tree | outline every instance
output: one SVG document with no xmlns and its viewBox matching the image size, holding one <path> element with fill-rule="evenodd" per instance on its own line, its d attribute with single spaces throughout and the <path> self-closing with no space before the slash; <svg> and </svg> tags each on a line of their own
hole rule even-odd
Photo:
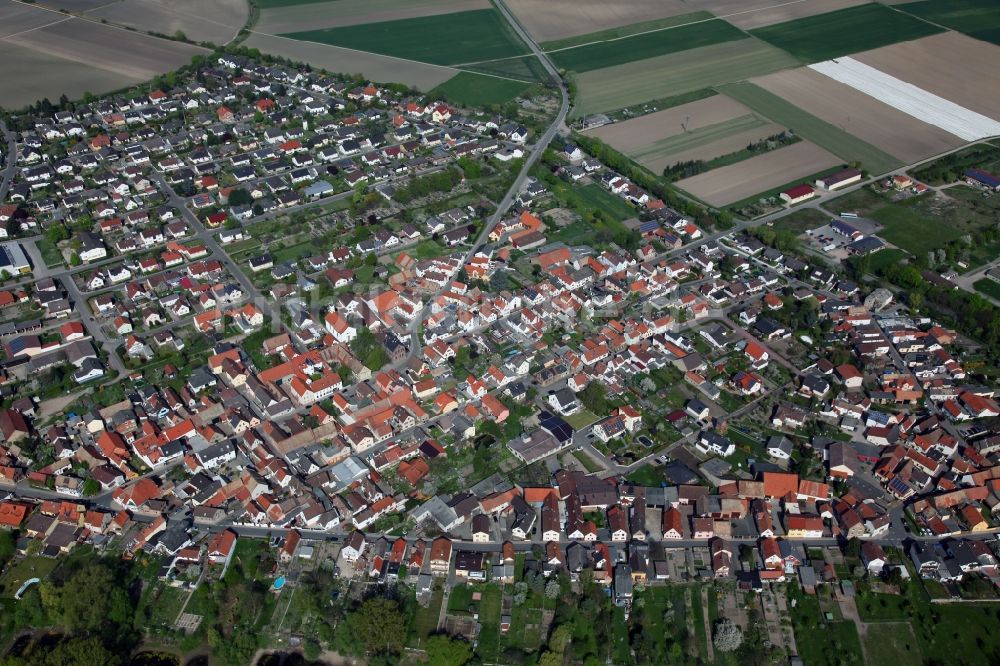
<svg viewBox="0 0 1000 666">
<path fill-rule="evenodd" d="M 443 634 L 430 636 L 426 643 L 425 650 L 427 654 L 429 666 L 461 666 L 469 661 L 472 656 L 472 650 L 466 641 L 454 640 Z"/>
<path fill-rule="evenodd" d="M 227 197 L 228 205 L 235 206 L 248 205 L 252 203 L 253 199 L 251 195 L 243 188 L 235 188 L 230 191 Z"/>
<path fill-rule="evenodd" d="M 101 486 L 99 482 L 92 478 L 87 478 L 84 482 L 82 490 L 84 496 L 91 497 L 99 494 L 101 490 Z"/>
<path fill-rule="evenodd" d="M 609 411 L 609 407 L 607 402 L 605 386 L 599 382 L 590 382 L 579 395 L 581 401 L 586 408 L 593 413 L 599 415 L 606 415 Z"/>
<path fill-rule="evenodd" d="M 740 627 L 727 618 L 721 618 L 716 623 L 713 634 L 713 644 L 715 648 L 721 652 L 734 652 L 739 648 L 743 641 L 743 634 Z"/>
<path fill-rule="evenodd" d="M 408 620 L 401 611 L 397 601 L 379 597 L 373 597 L 364 601 L 348 618 L 348 623 L 355 637 L 360 639 L 368 654 L 379 656 L 398 655 L 403 649 L 407 631 Z"/>
<path fill-rule="evenodd" d="M 559 597 L 560 592 L 560 588 L 559 583 L 555 580 L 549 580 L 545 587 L 545 596 L 550 599 L 555 599 Z"/>
</svg>

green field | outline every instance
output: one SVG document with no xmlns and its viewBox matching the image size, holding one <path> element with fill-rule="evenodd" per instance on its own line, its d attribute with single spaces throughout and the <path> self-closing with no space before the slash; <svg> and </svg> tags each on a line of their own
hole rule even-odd
<svg viewBox="0 0 1000 666">
<path fill-rule="evenodd" d="M 482 588 L 482 596 L 478 609 L 481 628 L 477 643 L 476 651 L 485 663 L 496 663 L 500 650 L 500 624 L 502 605 L 502 591 L 497 585 L 491 584 Z"/>
<path fill-rule="evenodd" d="M 946 243 L 957 239 L 962 235 L 959 229 L 941 223 L 941 219 L 925 215 L 913 207 L 887 206 L 873 212 L 870 217 L 885 227 L 877 233 L 883 239 L 917 256 L 925 256 L 928 251 L 938 249 Z"/>
<path fill-rule="evenodd" d="M 742 132 L 769 125 L 769 121 L 765 120 L 754 114 L 747 114 L 742 116 L 648 143 L 640 149 L 629 154 L 633 159 L 647 167 L 665 157 L 693 149 Z"/>
<path fill-rule="evenodd" d="M 773 225 L 776 230 L 790 231 L 796 234 L 800 234 L 827 224 L 830 220 L 830 216 L 816 209 L 803 209 L 790 214 L 775 221 Z"/>
<path fill-rule="evenodd" d="M 496 104 L 502 104 L 518 96 L 530 88 L 533 84 L 525 82 L 511 80 L 467 72 L 461 72 L 435 88 L 428 93 L 430 97 L 439 97 L 449 102 L 461 105 L 481 107 Z"/>
<path fill-rule="evenodd" d="M 897 6 L 895 8 L 913 15 L 966 34 L 978 39 L 1000 45 L 1000 14 L 996 0 L 925 0 Z"/>
<path fill-rule="evenodd" d="M 558 67 L 578 72 L 585 72 L 660 56 L 687 50 L 740 39 L 746 34 L 721 19 L 679 26 L 655 32 L 621 38 L 550 52 L 552 59 Z"/>
<path fill-rule="evenodd" d="M 570 194 L 577 210 L 581 212 L 600 211 L 618 222 L 636 216 L 636 210 L 629 204 L 619 197 L 609 192 L 601 186 L 595 183 L 581 187 L 569 188 Z"/>
<path fill-rule="evenodd" d="M 491 9 L 484 9 L 446 14 L 292 33 L 283 36 L 301 40 L 327 44 L 439 65 L 450 65 L 492 60 L 528 53 L 525 45 L 514 35 L 509 26 L 499 13 Z"/>
<path fill-rule="evenodd" d="M 924 21 L 879 4 L 872 3 L 807 17 L 787 22 L 751 30 L 752 34 L 788 52 L 806 62 L 816 62 L 938 33 L 943 30 Z"/>
<path fill-rule="evenodd" d="M 908 256 L 905 251 L 893 248 L 887 248 L 870 255 L 868 259 L 869 271 L 876 274 L 890 265 L 900 262 Z"/>
<path fill-rule="evenodd" d="M 642 33 L 652 32 L 683 25 L 713 20 L 715 18 L 710 12 L 704 11 L 678 15 L 611 28 L 595 32 L 542 43 L 541 47 L 548 52 L 599 42 L 619 39 Z"/>
<path fill-rule="evenodd" d="M 1000 202 L 994 197 L 985 199 L 976 191 L 963 185 L 947 189 L 947 198 L 930 194 L 895 202 L 866 188 L 836 198 L 826 207 L 833 211 L 851 211 L 880 222 L 886 227 L 877 235 L 920 258 L 930 250 L 936 250 L 966 234 L 973 234 L 996 223 Z M 972 265 L 980 265 L 995 258 L 997 254 L 989 255 L 992 244 L 985 243 L 981 253 L 977 247 L 971 251 Z M 881 262 L 881 252 L 872 256 L 872 262 Z"/>
<path fill-rule="evenodd" d="M 976 290 L 999 301 L 1000 301 L 1000 283 L 990 278 L 986 278 L 976 281 L 973 285 Z"/>
<path fill-rule="evenodd" d="M 675 97 L 714 86 L 763 75 L 798 65 L 798 61 L 790 55 L 759 40 L 750 38 L 721 43 L 630 63 L 591 71 L 574 77 L 578 88 L 578 93 L 573 112 L 576 116 L 615 110 L 668 97 Z"/>
<path fill-rule="evenodd" d="M 835 126 L 820 119 L 793 105 L 782 98 L 754 84 L 748 83 L 737 83 L 718 87 L 721 92 L 746 105 L 756 112 L 793 131 L 804 139 L 811 141 L 849 163 L 858 162 L 871 173 L 881 174 L 902 166 L 901 162 L 892 156 Z"/>
<path fill-rule="evenodd" d="M 536 82 L 543 82 L 548 80 L 548 74 L 539 60 L 533 54 L 523 57 L 502 59 L 477 63 L 463 66 L 462 69 L 469 71 L 503 77 Z"/>
</svg>

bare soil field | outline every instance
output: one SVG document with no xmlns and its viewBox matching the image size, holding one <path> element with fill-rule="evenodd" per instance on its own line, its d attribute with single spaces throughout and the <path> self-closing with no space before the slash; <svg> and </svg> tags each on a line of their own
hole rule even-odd
<svg viewBox="0 0 1000 666">
<path fill-rule="evenodd" d="M 262 10 L 254 30 L 273 35 L 328 28 L 356 25 L 482 9 L 488 9 L 492 6 L 487 0 L 382 0 L 334 0 L 330 2 L 309 3 Z"/>
<path fill-rule="evenodd" d="M 57 9 L 64 9 L 73 12 L 85 12 L 107 4 L 110 0 L 36 0 L 37 5 Z"/>
<path fill-rule="evenodd" d="M 66 19 L 65 16 L 36 7 L 15 2 L 11 0 L 0 0 L 0 38 L 18 34 L 45 26 Z"/>
<path fill-rule="evenodd" d="M 808 68 L 799 68 L 775 73 L 751 81 L 798 107 L 826 121 L 875 146 L 906 163 L 912 163 L 962 145 L 964 141 L 953 134 L 900 111 L 870 96 Z"/>
<path fill-rule="evenodd" d="M 996 120 L 1000 120 L 1000 72 L 996 65 L 1000 60 L 1000 47 L 951 31 L 908 42 L 904 42 L 854 55 L 855 59 L 955 103 Z"/>
<path fill-rule="evenodd" d="M 246 23 L 249 13 L 249 6 L 246 0 L 120 0 L 107 3 L 87 13 L 88 16 L 146 31 L 150 31 L 172 36 L 179 30 L 189 39 L 198 42 L 209 42 L 219 45 L 229 43 Z"/>
<path fill-rule="evenodd" d="M 243 44 L 249 48 L 256 48 L 265 53 L 288 58 L 294 61 L 305 62 L 332 72 L 360 73 L 372 81 L 386 83 L 391 82 L 404 83 L 424 91 L 428 91 L 458 74 L 458 70 L 448 67 L 414 62 L 386 56 L 328 45 L 257 33 L 253 33 Z"/>
<path fill-rule="evenodd" d="M 746 39 L 722 43 L 587 72 L 577 77 L 579 96 L 573 114 L 581 115 L 618 109 L 635 104 L 762 75 L 798 65 L 798 61 L 788 54 L 756 39 Z"/>
<path fill-rule="evenodd" d="M 507 0 L 506 4 L 524 26 L 538 42 L 552 41 L 618 27 L 691 12 L 702 7 L 693 8 L 686 0 L 629 0 L 625 1 L 603 0 Z"/>
<path fill-rule="evenodd" d="M 128 79 L 144 80 L 188 63 L 194 55 L 209 53 L 206 49 L 178 42 L 151 37 L 144 34 L 86 21 L 78 18 L 71 19 L 29 32 L 6 38 L 4 42 L 112 72 Z M 47 78 L 51 73 L 55 80 L 62 77 L 61 72 L 49 72 L 40 70 L 33 73 L 40 78 Z M 57 96 L 62 93 L 58 85 L 53 84 Z"/>
<path fill-rule="evenodd" d="M 656 140 L 692 131 L 751 113 L 750 109 L 738 102 L 722 95 L 707 98 L 660 111 L 623 122 L 606 125 L 588 132 L 623 153 L 630 154 Z"/>
<path fill-rule="evenodd" d="M 815 174 L 825 169 L 842 164 L 842 160 L 806 140 L 735 164 L 677 181 L 676 186 L 714 206 L 723 206 L 745 199 L 795 180 Z"/>
<path fill-rule="evenodd" d="M 733 9 L 731 14 L 726 17 L 727 21 L 739 27 L 747 30 L 832 11 L 866 3 L 871 0 L 803 0 L 796 2 L 776 2 L 759 9 L 753 8 Z"/>
<path fill-rule="evenodd" d="M 0 62 L 4 62 L 4 72 L 0 80 L 0 106 L 10 109 L 19 109 L 46 97 L 55 102 L 64 92 L 70 99 L 78 99 L 87 91 L 97 94 L 111 91 L 139 82 L 142 78 L 129 77 L 115 72 L 90 66 L 0 40 Z"/>
</svg>

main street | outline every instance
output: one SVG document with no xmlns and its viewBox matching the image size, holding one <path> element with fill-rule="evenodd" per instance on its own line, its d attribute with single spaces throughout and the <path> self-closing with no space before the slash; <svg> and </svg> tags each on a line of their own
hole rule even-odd
<svg viewBox="0 0 1000 666">
<path fill-rule="evenodd" d="M 492 215 L 488 218 L 476 240 L 462 257 L 462 265 L 467 264 L 488 238 L 490 232 L 507 212 L 525 185 L 532 167 L 538 160 L 551 141 L 563 127 L 569 110 L 570 99 L 567 87 L 548 57 L 508 10 L 502 1 L 498 1 L 496 5 L 500 12 L 518 35 L 529 47 L 558 86 L 560 94 L 560 106 L 556 117 L 543 134 L 535 143 L 525 159 L 519 173 Z M 408 360 L 414 358 L 422 350 L 419 341 L 419 328 L 428 315 L 432 304 L 451 285 L 446 282 L 442 287 L 428 297 L 419 311 L 412 319 L 408 328 L 410 336 Z"/>
</svg>

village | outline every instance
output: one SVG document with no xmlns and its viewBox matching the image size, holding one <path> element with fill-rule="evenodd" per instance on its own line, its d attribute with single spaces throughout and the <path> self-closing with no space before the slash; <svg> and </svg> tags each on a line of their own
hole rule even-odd
<svg viewBox="0 0 1000 666">
<path fill-rule="evenodd" d="M 743 593 L 754 592 L 773 646 L 795 656 L 798 633 L 769 615 L 788 584 L 856 616 L 857 585 L 897 592 L 916 578 L 933 598 L 957 600 L 998 595 L 997 534 L 1000 529 L 1000 409 L 982 345 L 933 314 L 900 300 L 898 288 L 854 277 L 847 260 L 876 257 L 888 247 L 866 220 L 844 214 L 793 243 L 771 227 L 806 200 L 869 186 L 857 168 L 782 192 L 785 209 L 753 222 L 722 223 L 655 196 L 563 135 L 548 143 L 556 92 L 549 90 L 498 111 L 462 108 L 418 94 L 227 53 L 141 95 L 111 95 L 50 114 L 38 109 L 5 119 L 9 150 L 0 190 L 3 361 L 0 365 L 0 525 L 16 534 L 16 555 L 0 582 L 20 600 L 33 568 L 83 549 L 160 562 L 154 582 L 176 600 L 162 625 L 183 635 L 198 632 L 203 615 L 187 607 L 212 580 L 221 581 L 242 547 L 270 551 L 269 591 L 286 614 L 305 572 L 329 570 L 351 598 L 378 586 L 407 586 L 438 629 L 480 645 L 533 631 L 540 647 L 553 616 L 543 600 L 530 613 L 516 588 L 530 577 L 600 585 L 626 619 L 650 586 L 709 585 L 702 634 L 719 618 L 719 603 L 743 607 Z M 974 168 L 961 176 L 986 191 L 996 188 L 995 176 Z M 875 186 L 919 197 L 919 185 L 908 178 Z M 292 644 L 302 636 L 282 620 L 275 631 Z"/>
</svg>

